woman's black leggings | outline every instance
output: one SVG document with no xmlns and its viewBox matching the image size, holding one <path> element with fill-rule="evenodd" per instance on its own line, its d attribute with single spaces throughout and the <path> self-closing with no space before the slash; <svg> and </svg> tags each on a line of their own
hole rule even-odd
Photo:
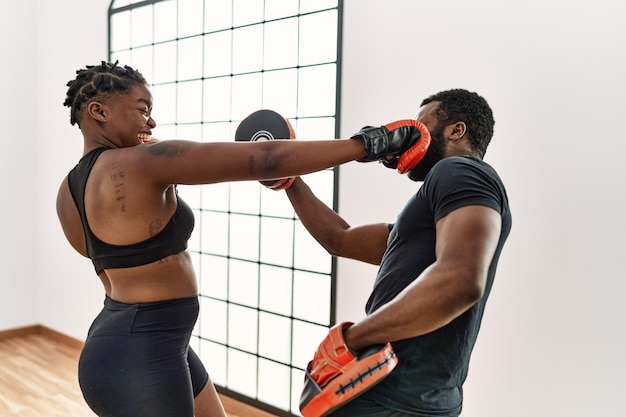
<svg viewBox="0 0 626 417">
<path fill-rule="evenodd" d="M 193 297 L 138 304 L 128 304 L 119 302 L 106 297 L 103 309 L 92 324 L 79 363 L 79 383 L 86 402 L 99 417 L 194 417 L 194 398 L 204 387 L 208 380 L 208 374 L 197 355 L 189 346 L 190 336 L 198 316 L 199 306 L 198 297 Z"/>
</svg>

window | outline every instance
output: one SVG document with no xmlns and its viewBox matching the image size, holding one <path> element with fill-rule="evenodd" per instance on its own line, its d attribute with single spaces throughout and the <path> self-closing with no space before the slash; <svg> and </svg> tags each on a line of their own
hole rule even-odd
<svg viewBox="0 0 626 417">
<path fill-rule="evenodd" d="M 273 109 L 289 119 L 300 138 L 331 138 L 337 135 L 341 0 L 176 0 L 148 1 L 114 0 L 109 9 L 110 38 L 109 43 L 110 59 L 139 69 L 150 83 L 155 102 L 154 117 L 158 124 L 154 137 L 215 141 L 231 140 L 240 121 L 254 111 L 264 108 Z M 179 187 L 179 193 L 194 209 L 197 225 L 188 246 L 194 258 L 200 289 L 201 312 L 191 343 L 200 356 L 220 391 L 282 416 L 299 415 L 298 404 L 306 365 L 334 319 L 334 261 L 309 235 L 296 217 L 284 193 L 268 190 L 255 181 L 201 186 Z M 307 183 L 330 208 L 335 206 L 336 171 L 331 169 L 306 176 Z"/>
</svg>

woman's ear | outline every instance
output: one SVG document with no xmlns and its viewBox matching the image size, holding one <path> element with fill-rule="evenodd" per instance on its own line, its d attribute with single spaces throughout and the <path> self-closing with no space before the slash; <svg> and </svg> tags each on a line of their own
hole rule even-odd
<svg viewBox="0 0 626 417">
<path fill-rule="evenodd" d="M 97 101 L 90 101 L 87 106 L 87 114 L 93 119 L 100 122 L 105 122 L 107 118 L 103 104 Z"/>
<path fill-rule="evenodd" d="M 455 123 L 452 126 L 452 131 L 450 135 L 450 139 L 454 140 L 458 140 L 462 138 L 466 133 L 466 125 L 464 122 L 460 121 Z"/>
</svg>

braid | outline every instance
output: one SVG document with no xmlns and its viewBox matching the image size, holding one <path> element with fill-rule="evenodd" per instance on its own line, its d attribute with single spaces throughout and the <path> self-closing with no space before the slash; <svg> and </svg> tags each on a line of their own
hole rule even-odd
<svg viewBox="0 0 626 417">
<path fill-rule="evenodd" d="M 86 69 L 81 69 L 76 71 L 77 75 L 75 79 L 67 83 L 68 88 L 64 106 L 70 107 L 70 123 L 74 126 L 77 122 L 80 127 L 81 116 L 81 112 L 83 105 L 97 98 L 103 99 L 112 94 L 128 92 L 130 88 L 136 85 L 143 85 L 147 83 L 143 75 L 136 70 L 127 65 L 123 66 L 118 66 L 118 60 L 114 63 L 108 63 L 102 60 L 101 65 L 93 66 L 86 66 Z"/>
</svg>

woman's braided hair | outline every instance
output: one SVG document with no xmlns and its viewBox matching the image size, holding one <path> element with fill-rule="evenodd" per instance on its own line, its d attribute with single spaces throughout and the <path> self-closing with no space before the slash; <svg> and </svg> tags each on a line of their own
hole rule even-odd
<svg viewBox="0 0 626 417">
<path fill-rule="evenodd" d="M 127 65 L 123 66 L 118 66 L 118 60 L 114 63 L 109 63 L 102 61 L 100 65 L 92 66 L 86 66 L 86 69 L 81 69 L 76 71 L 77 75 L 75 79 L 67 83 L 68 88 L 64 106 L 70 107 L 71 111 L 70 116 L 70 123 L 74 125 L 81 122 L 81 110 L 84 104 L 88 103 L 94 99 L 104 99 L 113 94 L 122 94 L 128 92 L 133 86 L 148 84 L 141 73 Z"/>
</svg>

